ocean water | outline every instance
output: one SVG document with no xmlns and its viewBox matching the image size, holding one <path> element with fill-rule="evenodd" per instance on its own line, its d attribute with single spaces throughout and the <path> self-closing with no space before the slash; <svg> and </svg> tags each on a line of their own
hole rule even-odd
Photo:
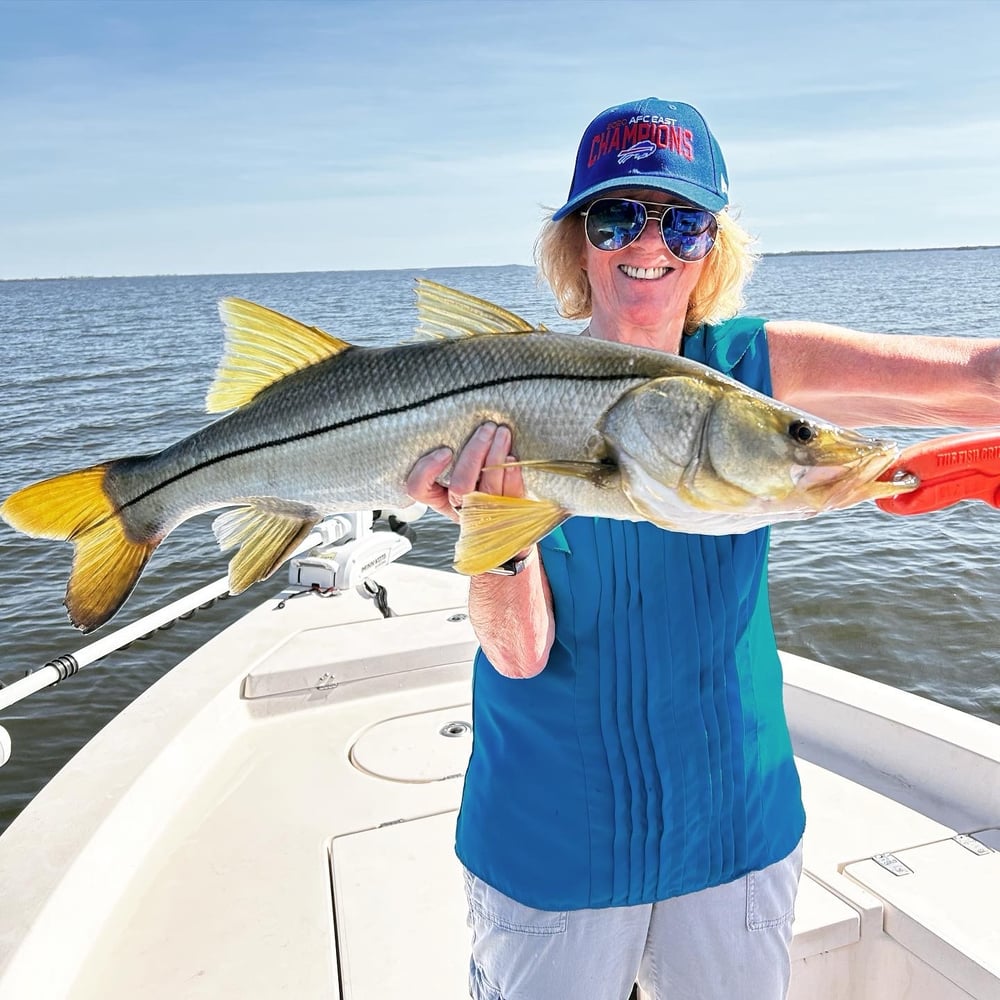
<svg viewBox="0 0 1000 1000">
<path fill-rule="evenodd" d="M 391 344 L 408 336 L 415 322 L 412 283 L 419 273 L 500 303 L 555 330 L 575 331 L 583 324 L 562 320 L 530 267 L 19 281 L 0 282 L 0 321 L 6 362 L 0 404 L 0 497 L 38 478 L 115 457 L 156 450 L 207 423 L 202 403 L 220 354 L 223 338 L 214 303 L 225 294 L 250 298 L 321 326 L 357 344 Z M 771 562 L 772 609 L 780 647 L 871 677 L 1000 723 L 1000 577 L 995 568 L 1000 539 L 1000 512 L 979 503 L 966 503 L 915 519 L 892 517 L 869 505 L 774 529 Z M 985 336 L 1000 333 L 1000 249 L 826 254 L 764 258 L 748 290 L 747 311 L 775 319 L 813 319 L 878 331 Z M 280 573 L 273 587 L 263 583 L 14 706 L 0 720 L 13 738 L 13 759 L 0 770 L 0 831 L 70 756 L 118 712 L 195 647 L 282 584 Z M 72 550 L 65 544 L 27 539 L 0 524 L 0 681 L 9 683 L 55 656 L 78 649 L 89 641 L 70 628 L 61 602 Z M 207 515 L 182 525 L 159 550 L 112 627 L 125 624 L 224 574 L 226 559 L 216 550 Z M 430 514 L 417 524 L 418 541 L 408 560 L 428 566 L 449 567 L 455 528 Z M 903 444 L 932 436 L 932 431 L 892 431 Z"/>
</svg>

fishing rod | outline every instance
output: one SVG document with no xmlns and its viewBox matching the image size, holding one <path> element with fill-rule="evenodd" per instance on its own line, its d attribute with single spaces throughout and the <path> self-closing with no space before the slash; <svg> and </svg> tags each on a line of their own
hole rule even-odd
<svg viewBox="0 0 1000 1000">
<path fill-rule="evenodd" d="M 407 523 L 421 516 L 428 509 L 421 503 L 404 508 L 335 515 L 319 523 L 295 550 L 290 558 L 339 545 L 338 557 L 309 561 L 304 566 L 292 563 L 291 580 L 303 586 L 316 587 L 312 581 L 317 571 L 326 573 L 327 590 L 346 590 L 352 587 L 366 587 L 366 595 L 377 599 L 380 590 L 383 596 L 381 609 L 387 617 L 384 607 L 384 589 L 367 586 L 369 572 L 394 560 L 411 548 L 412 530 Z M 68 678 L 81 670 L 134 643 L 229 596 L 229 579 L 225 576 L 71 653 L 60 655 L 7 686 L 0 686 L 0 711 Z M 10 759 L 12 746 L 9 732 L 0 725 L 0 768 Z M 372 533 L 370 525 L 381 516 L 387 520 L 392 533 Z"/>
</svg>

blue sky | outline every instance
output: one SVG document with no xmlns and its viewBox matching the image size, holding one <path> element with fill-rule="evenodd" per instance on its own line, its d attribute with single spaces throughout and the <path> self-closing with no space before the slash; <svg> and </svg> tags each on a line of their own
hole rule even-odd
<svg viewBox="0 0 1000 1000">
<path fill-rule="evenodd" d="M 765 252 L 1000 243 L 1000 2 L 933 2 L 620 2 L 541 0 L 497 2 L 244 2 L 233 0 L 90 2 L 0 1 L 0 277 L 317 270 L 528 263 L 543 209 L 564 201 L 579 137 L 590 119 L 609 105 L 649 95 L 690 102 L 703 110 L 726 154 L 733 200 Z"/>
</svg>

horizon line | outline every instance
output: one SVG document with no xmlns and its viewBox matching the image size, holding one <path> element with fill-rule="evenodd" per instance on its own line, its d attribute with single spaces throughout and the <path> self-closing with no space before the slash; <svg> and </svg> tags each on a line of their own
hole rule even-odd
<svg viewBox="0 0 1000 1000">
<path fill-rule="evenodd" d="M 443 265 L 384 268 L 377 267 L 359 268 L 321 268 L 290 271 L 233 271 L 169 272 L 122 274 L 90 274 L 20 277 L 0 277 L 0 282 L 40 281 L 111 280 L 139 278 L 194 277 L 215 277 L 261 275 L 343 273 L 379 271 L 419 271 L 503 268 L 517 267 L 535 270 L 535 265 L 508 263 L 487 265 Z M 907 253 L 991 250 L 1000 249 L 1000 244 L 964 245 L 927 247 L 877 248 L 840 249 L 836 250 L 806 250 L 773 251 L 761 253 L 761 258 L 775 257 L 893 253 Z"/>
</svg>

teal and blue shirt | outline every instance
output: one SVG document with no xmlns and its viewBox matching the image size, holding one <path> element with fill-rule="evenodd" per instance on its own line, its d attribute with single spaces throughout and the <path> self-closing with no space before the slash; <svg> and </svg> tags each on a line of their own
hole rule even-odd
<svg viewBox="0 0 1000 1000">
<path fill-rule="evenodd" d="M 474 740 L 457 828 L 457 852 L 464 865 L 481 879 L 525 905 L 551 910 L 650 903 L 730 881 L 784 858 L 802 838 L 805 818 L 782 702 L 782 679 L 767 596 L 767 528 L 740 535 L 708 536 L 669 532 L 649 523 L 575 517 L 544 539 L 540 548 L 553 599 L 556 633 L 548 664 L 534 679 L 511 679 L 498 674 L 480 650 L 474 665 L 473 702 Z M 771 390 L 764 320 L 745 317 L 700 329 L 684 339 L 683 353 L 765 393 Z"/>
</svg>

